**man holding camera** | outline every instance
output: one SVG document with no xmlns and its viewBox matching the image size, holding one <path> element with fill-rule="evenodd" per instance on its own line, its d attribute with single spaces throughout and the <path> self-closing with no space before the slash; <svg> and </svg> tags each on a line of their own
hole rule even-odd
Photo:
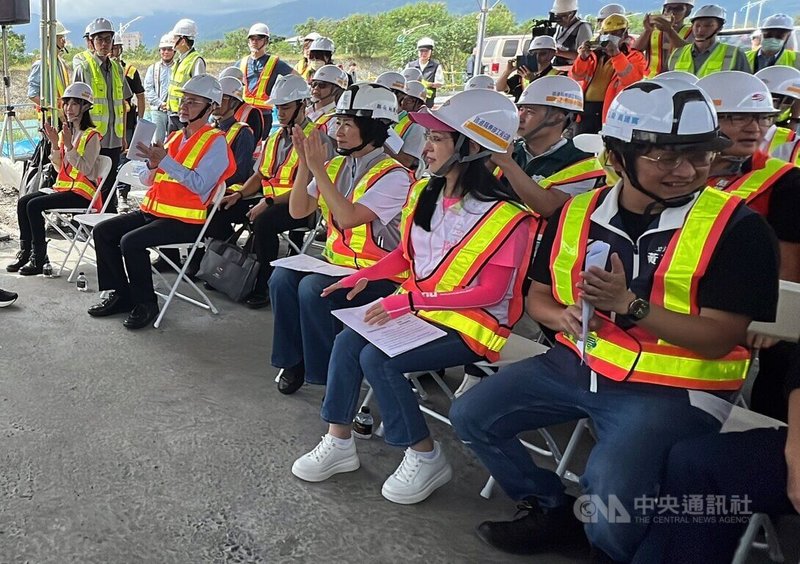
<svg viewBox="0 0 800 564">
<path fill-rule="evenodd" d="M 544 76 L 557 75 L 562 73 L 553 68 L 553 61 L 557 49 L 555 41 L 551 36 L 543 35 L 534 38 L 529 47 L 527 56 L 519 56 L 508 61 L 506 69 L 497 80 L 495 87 L 496 91 L 508 93 L 514 96 L 515 102 L 518 101 L 524 89 L 535 80 Z"/>
<path fill-rule="evenodd" d="M 557 24 L 555 31 L 554 38 L 557 45 L 557 55 L 554 65 L 570 65 L 577 58 L 579 46 L 592 38 L 593 32 L 591 24 L 580 19 L 577 14 L 578 8 L 577 0 L 555 0 L 551 12 L 551 21 Z"/>
<path fill-rule="evenodd" d="M 645 76 L 651 78 L 668 70 L 669 57 L 672 51 L 683 46 L 692 41 L 692 25 L 684 22 L 694 7 L 694 0 L 683 0 L 679 2 L 672 0 L 664 0 L 661 15 L 646 14 L 643 21 L 644 31 L 635 41 L 634 48 L 647 54 L 648 66 Z"/>
</svg>

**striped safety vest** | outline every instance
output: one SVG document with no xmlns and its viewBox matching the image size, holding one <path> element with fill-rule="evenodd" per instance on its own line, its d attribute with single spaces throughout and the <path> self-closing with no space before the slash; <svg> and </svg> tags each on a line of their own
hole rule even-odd
<svg viewBox="0 0 800 564">
<path fill-rule="evenodd" d="M 780 159 L 771 157 L 766 160 L 763 167 L 752 170 L 731 183 L 726 183 L 724 177 L 719 179 L 709 178 L 709 185 L 725 192 L 742 198 L 751 208 L 762 216 L 766 216 L 768 212 L 769 202 L 768 194 L 777 180 L 794 168 L 794 165 Z"/>
<path fill-rule="evenodd" d="M 124 73 L 120 64 L 109 57 L 108 61 L 111 66 L 112 86 L 112 109 L 108 108 L 108 96 L 105 76 L 95 56 L 91 55 L 84 58 L 84 64 L 90 76 L 90 83 L 94 96 L 94 101 L 90 110 L 90 114 L 97 130 L 103 137 L 107 137 L 110 118 L 110 112 L 113 111 L 114 119 L 114 135 L 119 138 L 124 138 L 124 100 L 123 81 Z"/>
<path fill-rule="evenodd" d="M 626 381 L 702 390 L 737 390 L 742 386 L 749 364 L 749 352 L 739 345 L 721 359 L 707 359 L 688 349 L 667 343 L 638 326 L 626 331 L 601 314 L 602 327 L 588 336 L 584 361 L 593 371 L 615 381 Z M 726 226 L 742 200 L 720 191 L 705 189 L 698 197 L 685 219 L 683 226 L 673 234 L 654 275 L 649 301 L 653 304 L 681 314 L 696 315 L 700 312 L 696 299 L 697 289 Z M 597 206 L 599 198 L 608 188 L 577 195 L 566 204 L 561 214 L 551 257 L 552 293 L 555 300 L 564 306 L 575 305 L 579 298 L 576 286 L 581 281 L 580 274 L 584 267 L 592 214 Z M 580 356 L 581 352 L 575 337 L 559 332 L 556 339 Z"/>
<path fill-rule="evenodd" d="M 669 55 L 665 60 L 663 57 L 664 51 L 669 50 L 669 46 L 664 44 L 669 42 L 664 36 L 662 30 L 654 29 L 651 34 L 648 55 L 648 66 L 645 73 L 645 78 L 653 78 L 657 75 L 667 70 Z M 684 40 L 692 33 L 692 24 L 684 24 L 677 33 Z"/>
<path fill-rule="evenodd" d="M 208 202 L 201 200 L 200 196 L 188 189 L 159 168 L 155 176 L 154 182 L 142 200 L 140 208 L 143 212 L 165 218 L 176 219 L 186 223 L 203 224 L 206 220 Z M 180 141 L 184 131 L 174 131 L 165 144 L 168 153 L 177 163 L 189 169 L 194 170 L 217 137 L 223 137 L 223 133 L 210 125 L 203 125 L 181 148 Z M 214 184 L 222 182 L 235 172 L 236 163 L 228 147 L 228 166 Z"/>
<path fill-rule="evenodd" d="M 724 43 L 718 42 L 707 59 L 699 69 L 695 69 L 694 61 L 692 55 L 693 44 L 689 44 L 682 47 L 673 52 L 672 57 L 676 59 L 675 65 L 673 70 L 687 72 L 696 76 L 702 78 L 711 74 L 725 70 L 732 70 L 734 65 L 737 49 Z"/>
<path fill-rule="evenodd" d="M 71 84 L 71 81 L 68 68 L 65 62 L 58 56 L 57 63 L 58 71 L 55 76 L 56 82 L 56 89 L 57 99 L 60 105 L 63 93 L 68 85 Z"/>
<path fill-rule="evenodd" d="M 97 179 L 92 180 L 73 166 L 66 159 L 63 143 L 60 148 L 62 161 L 53 189 L 58 192 L 69 191 L 75 192 L 91 202 L 97 189 Z M 101 136 L 96 128 L 90 128 L 82 131 L 75 149 L 80 157 L 84 156 L 87 142 L 95 135 Z M 94 203 L 93 210 L 99 212 L 102 207 L 102 194 Z"/>
<path fill-rule="evenodd" d="M 167 109 L 172 113 L 177 113 L 179 109 L 180 100 L 183 96 L 181 90 L 184 84 L 192 75 L 197 60 L 201 58 L 199 54 L 193 49 L 181 57 L 179 61 L 174 65 L 171 72 L 168 96 Z"/>
<path fill-rule="evenodd" d="M 394 130 L 402 139 L 413 123 L 407 111 L 403 111 L 399 117 L 398 123 L 393 126 Z"/>
<path fill-rule="evenodd" d="M 329 112 L 320 116 L 314 121 L 314 125 L 319 129 L 327 135 L 329 130 L 328 124 L 331 120 L 335 118 L 335 109 Z"/>
<path fill-rule="evenodd" d="M 770 140 L 767 152 L 771 155 L 778 147 L 795 139 L 796 135 L 794 131 L 788 128 L 782 127 L 776 127 L 775 131 Z"/>
<path fill-rule="evenodd" d="M 234 122 L 231 126 L 225 133 L 226 142 L 229 148 L 233 151 L 233 144 L 240 131 L 244 128 L 250 129 L 250 127 L 247 123 L 241 122 Z M 233 184 L 226 187 L 227 191 L 232 192 L 240 191 L 243 187 L 243 184 Z"/>
<path fill-rule="evenodd" d="M 403 208 L 401 223 L 401 242 L 403 254 L 411 266 L 410 275 L 400 286 L 398 293 L 417 292 L 429 292 L 444 293 L 466 289 L 514 230 L 524 221 L 531 218 L 530 212 L 518 204 L 501 201 L 496 202 L 458 244 L 446 252 L 432 273 L 422 278 L 417 277 L 414 267 L 414 254 L 411 242 L 411 233 L 418 196 L 426 188 L 429 179 L 421 179 L 412 186 L 407 204 Z M 523 311 L 522 285 L 525 277 L 518 274 L 515 279 L 512 298 L 509 303 L 508 324 L 502 324 L 488 310 L 479 307 L 453 310 L 417 311 L 415 315 L 457 331 L 468 346 L 477 354 L 491 361 L 498 360 L 500 351 L 505 344 L 513 326 L 521 318 Z M 534 239 L 533 222 L 528 222 L 531 228 L 525 257 L 530 258 Z"/>
<path fill-rule="evenodd" d="M 373 233 L 371 222 L 347 229 L 342 229 L 338 227 L 323 197 L 319 196 L 318 203 L 327 224 L 327 237 L 323 255 L 330 263 L 358 269 L 370 267 L 388 253 L 378 245 Z M 393 158 L 387 156 L 374 164 L 366 171 L 346 197 L 348 201 L 355 203 L 373 186 L 385 176 L 395 170 L 400 170 L 407 174 L 407 170 Z M 334 187 L 340 181 L 339 177 L 346 159 L 342 156 L 336 156 L 328 162 L 325 169 Z"/>
<path fill-rule="evenodd" d="M 249 56 L 242 58 L 239 65 L 244 77 L 244 87 L 243 96 L 245 103 L 261 110 L 272 110 L 273 105 L 269 103 L 270 96 L 267 89 L 278 62 L 279 58 L 273 55 L 268 55 L 267 61 L 263 70 L 262 70 L 254 90 L 251 90 L 249 86 L 248 67 Z"/>
<path fill-rule="evenodd" d="M 798 63 L 797 54 L 795 51 L 784 49 L 778 57 L 773 65 L 778 66 L 788 66 L 796 68 Z M 750 65 L 752 72 L 756 72 L 756 60 L 759 50 L 750 50 L 746 52 L 746 57 Z"/>
<path fill-rule="evenodd" d="M 283 162 L 278 162 L 279 141 L 284 129 L 280 128 L 268 137 L 262 156 L 262 162 L 258 172 L 262 175 L 262 189 L 264 196 L 274 198 L 290 192 L 295 181 L 299 164 L 299 156 L 293 145 L 289 150 Z M 306 138 L 316 126 L 315 123 L 309 122 L 302 128 Z"/>
</svg>

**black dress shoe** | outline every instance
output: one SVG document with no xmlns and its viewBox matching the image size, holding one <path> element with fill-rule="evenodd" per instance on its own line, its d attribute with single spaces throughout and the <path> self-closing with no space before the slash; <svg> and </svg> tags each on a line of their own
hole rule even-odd
<svg viewBox="0 0 800 564">
<path fill-rule="evenodd" d="M 304 383 L 304 364 L 303 363 L 290 368 L 282 369 L 281 373 L 279 377 L 277 386 L 279 391 L 283 394 L 288 395 L 292 394 L 298 390 Z"/>
<path fill-rule="evenodd" d="M 111 292 L 108 296 L 99 303 L 89 308 L 88 311 L 89 315 L 96 317 L 103 317 L 121 313 L 129 313 L 133 308 L 133 306 L 128 299 L 124 298 L 117 292 Z"/>
<path fill-rule="evenodd" d="M 123 323 L 124 326 L 129 329 L 140 329 L 150 324 L 155 320 L 159 313 L 159 308 L 157 303 L 151 302 L 136 304 L 133 309 Z"/>
<path fill-rule="evenodd" d="M 254 293 L 249 296 L 244 302 L 245 306 L 251 309 L 261 309 L 266 307 L 270 305 L 270 300 L 268 295 Z"/>
</svg>

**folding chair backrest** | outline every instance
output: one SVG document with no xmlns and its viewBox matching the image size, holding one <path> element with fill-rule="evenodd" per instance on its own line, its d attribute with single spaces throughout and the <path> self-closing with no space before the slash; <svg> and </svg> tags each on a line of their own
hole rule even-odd
<svg viewBox="0 0 800 564">
<path fill-rule="evenodd" d="M 128 184 L 131 188 L 145 190 L 149 188 L 142 183 L 139 177 L 139 171 L 142 166 L 147 166 L 143 163 L 138 161 L 127 161 L 119 170 L 117 176 L 117 182 L 119 183 Z"/>
<path fill-rule="evenodd" d="M 214 189 L 213 195 L 210 201 L 212 202 L 211 208 L 208 211 L 207 216 L 197 240 L 198 241 L 202 241 L 209 224 L 212 220 L 218 209 L 224 196 L 226 189 L 226 185 L 224 181 L 218 184 Z"/>
<path fill-rule="evenodd" d="M 111 170 L 112 162 L 110 158 L 103 155 L 97 156 L 98 168 L 98 173 L 97 188 L 89 205 L 87 211 L 91 213 L 97 200 L 101 195 L 101 188 Z M 111 199 L 110 195 L 104 203 L 101 211 L 105 211 L 105 209 Z"/>
<path fill-rule="evenodd" d="M 752 322 L 748 330 L 758 333 L 782 339 L 787 341 L 796 342 L 800 339 L 800 284 L 792 282 L 781 280 L 777 315 L 774 323 Z"/>
</svg>

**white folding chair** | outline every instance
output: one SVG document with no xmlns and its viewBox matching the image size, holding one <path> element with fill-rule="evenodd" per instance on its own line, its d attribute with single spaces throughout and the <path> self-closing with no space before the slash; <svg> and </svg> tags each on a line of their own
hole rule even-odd
<svg viewBox="0 0 800 564">
<path fill-rule="evenodd" d="M 132 207 L 141 203 L 141 201 L 149 188 L 140 182 L 139 171 L 146 163 L 135 161 L 129 161 L 118 171 L 118 180 L 121 180 L 121 183 L 129 185 L 130 189 L 127 196 L 129 203 Z M 133 165 L 129 168 L 126 168 L 129 164 Z"/>
<path fill-rule="evenodd" d="M 298 228 L 285 232 L 279 234 L 281 238 L 285 241 L 290 248 L 292 250 L 298 254 L 306 254 L 309 248 L 314 244 L 316 235 L 320 232 L 323 227 L 324 220 L 321 213 L 317 212 L 315 223 L 313 228 L 303 227 Z M 299 248 L 296 243 L 292 241 L 289 235 L 294 232 L 305 232 L 304 239 L 302 244 Z"/>
<path fill-rule="evenodd" d="M 109 157 L 101 155 L 97 157 L 98 171 L 97 188 L 88 206 L 84 208 L 54 208 L 41 212 L 45 222 L 45 228 L 52 227 L 70 244 L 66 251 L 53 245 L 52 249 L 58 250 L 65 254 L 59 268 L 58 275 L 60 276 L 73 250 L 78 239 L 79 229 L 74 226 L 71 221 L 74 215 L 94 213 L 94 206 L 101 194 L 100 188 L 111 170 L 112 161 Z M 105 210 L 112 197 L 111 193 L 102 206 L 101 212 Z M 64 228 L 59 224 L 64 224 Z"/>
<path fill-rule="evenodd" d="M 129 180 L 131 176 L 136 176 L 138 182 L 138 175 L 134 173 L 138 163 L 132 161 L 128 161 L 119 169 L 116 181 L 100 213 L 92 213 L 80 214 L 73 216 L 73 221 L 77 223 L 78 227 L 76 241 L 80 241 L 82 235 L 86 237 L 80 250 L 79 257 L 76 266 L 73 268 L 68 281 L 73 282 L 80 265 L 84 259 L 86 252 L 90 246 L 93 248 L 92 238 L 91 234 L 95 227 L 100 223 L 108 219 L 115 217 L 120 214 L 105 211 L 110 201 L 118 191 L 120 183 L 126 183 L 130 184 Z M 92 259 L 86 256 L 87 261 L 93 264 L 96 262 Z"/>
<path fill-rule="evenodd" d="M 165 286 L 170 288 L 168 293 L 157 292 L 155 293 L 165 301 L 155 322 L 153 327 L 158 328 L 173 298 L 177 298 L 217 314 L 218 311 L 204 291 L 199 287 L 185 274 L 197 249 L 204 246 L 204 236 L 208 226 L 218 209 L 225 192 L 225 183 L 221 182 L 215 189 L 212 206 L 202 227 L 195 241 L 191 243 L 181 243 L 161 245 L 151 248 L 178 274 L 174 283 L 170 283 L 163 275 L 152 267 L 153 272 Z M 174 262 L 161 250 L 166 249 L 187 249 L 187 257 L 183 265 L 179 265 Z M 197 300 L 178 292 L 178 287 L 182 282 L 188 284 L 201 298 L 203 302 Z"/>
</svg>

